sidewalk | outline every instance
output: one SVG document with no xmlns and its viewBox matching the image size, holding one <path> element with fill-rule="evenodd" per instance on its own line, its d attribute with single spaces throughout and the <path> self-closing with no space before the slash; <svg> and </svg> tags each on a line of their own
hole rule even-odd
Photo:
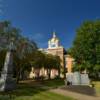
<svg viewBox="0 0 100 100">
<path fill-rule="evenodd" d="M 66 90 L 60 89 L 62 88 L 58 88 L 56 89 L 51 89 L 50 91 L 55 93 L 60 94 L 62 95 L 71 97 L 76 99 L 77 100 L 100 100 L 100 97 L 90 96 L 78 93 L 73 92 Z"/>
</svg>

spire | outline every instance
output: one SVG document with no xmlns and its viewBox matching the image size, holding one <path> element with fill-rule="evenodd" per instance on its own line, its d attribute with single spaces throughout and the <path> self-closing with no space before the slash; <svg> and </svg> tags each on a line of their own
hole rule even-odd
<svg viewBox="0 0 100 100">
<path fill-rule="evenodd" d="M 56 32 L 54 30 L 53 34 L 53 38 L 57 37 L 56 36 Z"/>
</svg>

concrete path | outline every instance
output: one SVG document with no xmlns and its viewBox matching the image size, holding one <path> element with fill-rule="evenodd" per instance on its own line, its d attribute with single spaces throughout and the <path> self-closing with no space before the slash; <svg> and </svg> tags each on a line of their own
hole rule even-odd
<svg viewBox="0 0 100 100">
<path fill-rule="evenodd" d="M 60 94 L 62 95 L 71 97 L 77 100 L 100 100 L 100 97 L 90 96 L 78 93 L 69 91 L 68 90 L 64 90 L 60 88 L 56 88 L 58 89 L 51 89 L 50 91 L 55 93 Z"/>
</svg>

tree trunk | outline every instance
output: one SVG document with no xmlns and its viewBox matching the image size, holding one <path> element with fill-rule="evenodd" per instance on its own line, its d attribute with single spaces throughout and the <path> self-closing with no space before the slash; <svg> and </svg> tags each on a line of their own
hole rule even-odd
<svg viewBox="0 0 100 100">
<path fill-rule="evenodd" d="M 21 70 L 23 69 L 20 69 L 16 72 L 18 72 L 17 74 L 16 81 L 17 85 L 18 84 L 20 79 L 21 79 L 22 75 L 21 74 Z"/>
<path fill-rule="evenodd" d="M 51 69 L 48 69 L 48 79 L 51 79 Z"/>
<path fill-rule="evenodd" d="M 16 78 L 16 82 L 18 85 L 20 78 L 20 72 L 18 72 Z"/>
<path fill-rule="evenodd" d="M 64 79 L 66 79 L 66 69 L 64 65 Z"/>
<path fill-rule="evenodd" d="M 58 75 L 60 79 L 60 67 L 58 70 Z"/>
</svg>

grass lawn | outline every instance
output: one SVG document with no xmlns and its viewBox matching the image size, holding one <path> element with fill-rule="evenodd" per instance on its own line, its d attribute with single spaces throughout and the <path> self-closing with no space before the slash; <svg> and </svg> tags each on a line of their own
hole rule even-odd
<svg viewBox="0 0 100 100">
<path fill-rule="evenodd" d="M 17 89 L 12 92 L 11 91 L 12 99 L 10 99 L 9 95 L 7 93 L 4 95 L 5 94 L 0 94 L 0 100 L 74 100 L 76 100 L 70 97 L 66 97 L 58 94 L 53 93 L 48 90 L 48 88 L 47 89 L 42 86 L 41 83 L 36 82 L 32 81 L 28 82 L 23 83 L 25 82 L 23 82 L 18 85 Z M 60 86 L 64 84 L 63 81 L 59 80 L 48 80 L 50 81 L 46 81 L 42 83 L 44 85 L 48 87 L 48 86 L 53 87 L 53 88 L 57 86 Z"/>
<path fill-rule="evenodd" d="M 94 87 L 96 91 L 97 96 L 100 96 L 100 81 L 94 81 L 94 83 L 93 81 Z"/>
<path fill-rule="evenodd" d="M 48 80 L 44 81 L 43 85 L 54 88 L 64 85 L 65 85 L 64 80 L 62 79 L 55 79 L 53 80 Z"/>
</svg>

